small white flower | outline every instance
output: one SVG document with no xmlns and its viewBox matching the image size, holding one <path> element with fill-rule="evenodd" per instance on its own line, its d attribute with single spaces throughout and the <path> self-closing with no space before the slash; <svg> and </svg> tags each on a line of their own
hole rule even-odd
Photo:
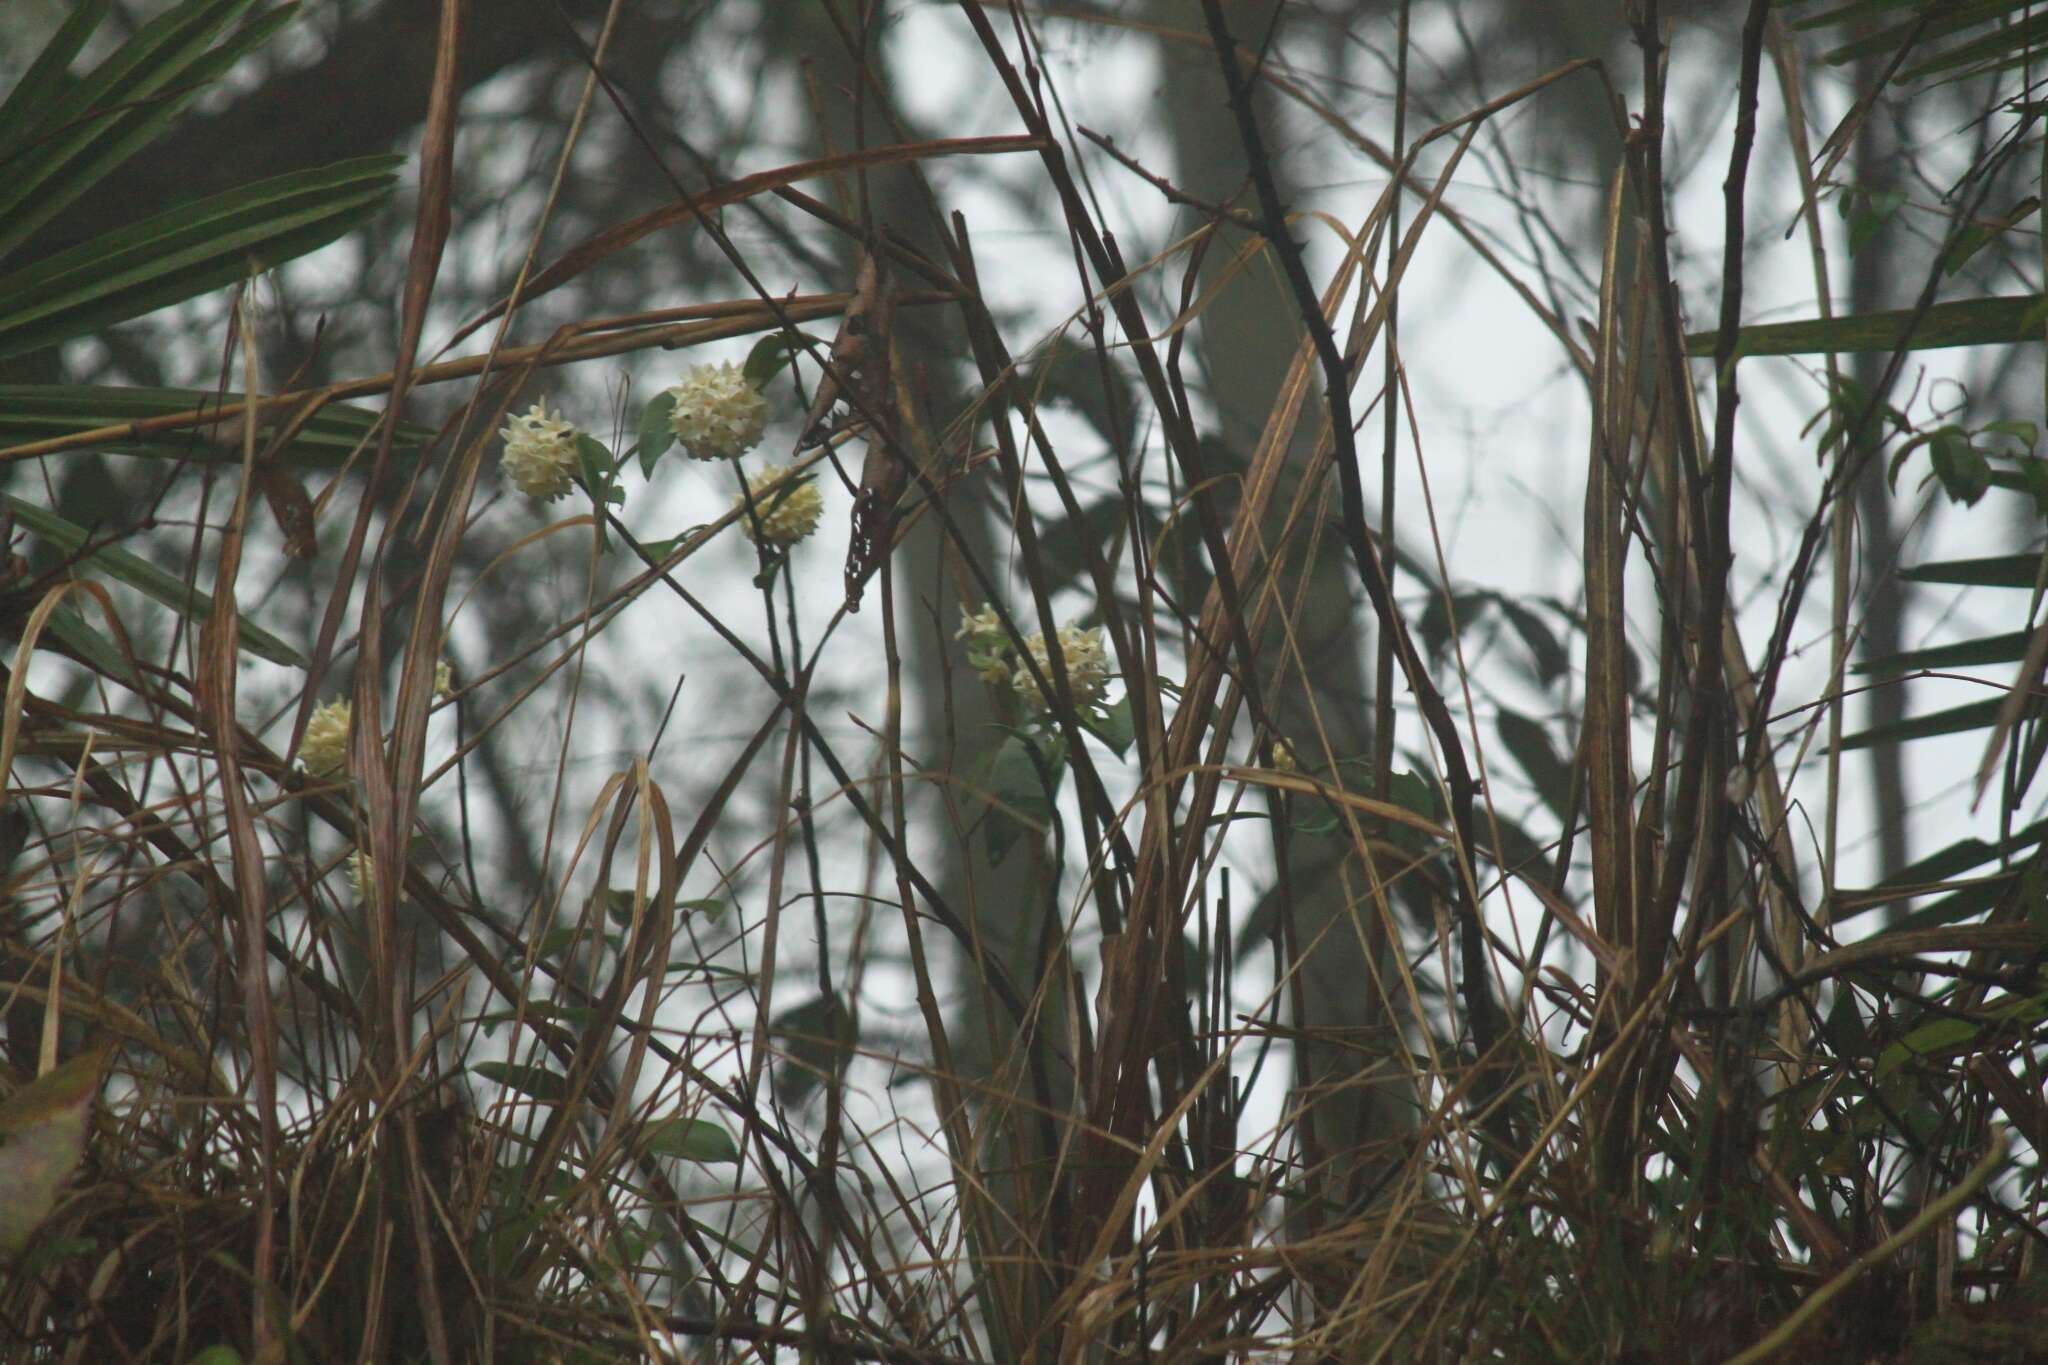
<svg viewBox="0 0 2048 1365">
<path fill-rule="evenodd" d="M 336 700 L 316 709 L 309 720 L 300 749 L 300 759 L 306 771 L 313 776 L 324 777 L 339 775 L 347 769 L 351 721 L 351 703 L 346 700 Z"/>
<path fill-rule="evenodd" d="M 968 644 L 968 662 L 985 683 L 996 685 L 1008 684 L 1012 669 L 1007 657 L 1009 643 L 994 606 L 990 603 L 976 613 L 962 613 L 962 622 L 954 637 Z"/>
<path fill-rule="evenodd" d="M 676 398 L 670 418 L 671 428 L 688 455 L 699 460 L 736 459 L 759 444 L 765 430 L 768 404 L 762 394 L 731 361 L 716 365 L 702 364 L 692 367 L 678 384 L 666 391 Z"/>
<path fill-rule="evenodd" d="M 814 481 L 806 479 L 788 488 L 793 472 L 786 466 L 767 465 L 749 482 L 754 512 L 746 514 L 747 492 L 735 496 L 734 507 L 742 512 L 741 524 L 752 530 L 754 517 L 758 517 L 761 537 L 771 545 L 785 549 L 808 537 L 818 527 L 823 511 L 822 496 Z"/>
<path fill-rule="evenodd" d="M 1104 646 L 1100 627 L 1082 628 L 1070 625 L 1060 628 L 1057 635 L 1072 696 L 1077 706 L 1085 707 L 1100 701 L 1106 691 L 1110 673 L 1110 664 Z M 1042 706 L 1046 704 L 1028 667 L 1020 662 L 1012 674 L 1012 686 L 1027 703 Z M 1050 684 L 1052 678 L 1048 647 L 1042 634 L 1035 634 L 1026 641 L 1026 647 Z"/>
<path fill-rule="evenodd" d="M 1001 641 L 1005 636 L 995 608 L 992 604 L 984 606 L 979 612 L 967 613 L 963 612 L 960 626 L 954 638 L 969 642 L 971 647 L 983 645 L 990 640 Z"/>
<path fill-rule="evenodd" d="M 551 502 L 569 494 L 573 486 L 572 477 L 579 464 L 576 428 L 558 416 L 550 416 L 544 401 L 537 403 L 524 415 L 511 416 L 501 433 L 506 443 L 501 463 L 517 489 L 536 499 Z"/>
</svg>

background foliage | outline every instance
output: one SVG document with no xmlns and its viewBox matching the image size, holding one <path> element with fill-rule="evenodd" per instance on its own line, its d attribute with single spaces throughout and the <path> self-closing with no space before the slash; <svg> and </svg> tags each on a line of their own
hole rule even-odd
<svg viewBox="0 0 2048 1365">
<path fill-rule="evenodd" d="M 2045 893 L 2043 553 L 2040 17 L 2025 3 L 1531 7 L 1483 3 L 681 4 L 83 3 L 0 12 L 0 624 L 5 626 L 0 1183 L 24 1193 L 0 1225 L 0 1341 L 19 1359 L 1087 1359 L 2032 1360 L 2048 1352 L 2040 1260 Z M 827 515 L 807 542 L 756 546 L 758 459 L 713 465 L 670 448 L 664 390 L 701 360 L 739 364 L 770 403 L 765 456 L 804 465 Z M 499 469 L 506 419 L 539 401 L 583 432 L 569 501 L 529 501 Z M 356 718 L 340 774 L 306 758 L 309 725 L 342 699 Z M 1045 649 L 1061 628 L 1100 634 L 1106 689 L 1086 653 Z"/>
</svg>

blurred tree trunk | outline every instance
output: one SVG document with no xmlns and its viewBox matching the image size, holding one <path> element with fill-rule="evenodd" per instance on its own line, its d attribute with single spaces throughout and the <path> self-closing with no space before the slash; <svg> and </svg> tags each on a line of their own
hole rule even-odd
<svg viewBox="0 0 2048 1365">
<path fill-rule="evenodd" d="M 1882 458 L 1870 458 L 1856 489 L 1857 561 L 1863 586 L 1864 615 L 1850 627 L 1860 626 L 1859 656 L 1866 661 L 1891 657 L 1902 650 L 1909 587 L 1898 575 L 1899 540 Z M 1894 743 L 1870 745 L 1872 821 L 1878 837 L 1878 861 L 1870 884 L 1880 883 L 1905 866 L 1909 858 L 1903 765 L 1904 745 Z M 1852 182 L 1872 196 L 1905 191 L 1901 153 L 1912 141 L 1905 125 L 1913 102 L 1901 100 L 1882 103 L 1864 122 L 1854 145 Z M 1888 286 L 1913 277 L 1899 260 L 1906 243 L 1895 216 L 1851 257 L 1850 297 L 1838 313 L 1853 315 L 1911 304 Z M 1908 710 L 1909 682 L 1903 675 L 1864 692 L 1867 727 L 1876 728 L 1902 721 Z M 1860 393 L 1874 397 L 1890 357 L 1865 350 L 1854 355 L 1850 373 Z M 1858 61 L 1852 87 L 1867 92 L 1883 75 L 1884 53 Z M 1863 445 L 1849 454 L 1852 460 L 1864 459 L 1870 444 L 1882 443 L 1883 425 L 1880 417 L 1859 434 Z"/>
<path fill-rule="evenodd" d="M 1397 1052 L 1400 1019 L 1373 984 L 1387 945 L 1369 882 L 1346 840 L 1335 835 L 1293 835 L 1286 844 L 1292 923 L 1289 941 L 1299 946 L 1303 1043 L 1296 1061 L 1294 1097 L 1314 1159 L 1323 1163 L 1310 1177 L 1312 1191 L 1333 1206 L 1349 1203 L 1379 1168 L 1379 1152 L 1411 1121 L 1413 1102 Z M 1313 561 L 1298 551 L 1287 556 L 1279 576 L 1282 601 L 1303 603 L 1294 630 L 1301 651 L 1298 666 L 1277 621 L 1255 646 L 1265 667 L 1259 682 L 1274 721 L 1310 770 L 1325 770 L 1323 739 L 1338 759 L 1369 758 L 1372 752 L 1371 696 L 1366 672 L 1370 633 L 1354 600 L 1355 577 L 1340 544 L 1327 537 Z M 1302 334 L 1298 312 L 1271 257 L 1261 257 L 1209 303 L 1197 330 L 1200 383 L 1189 388 L 1209 400 L 1226 457 L 1240 469 L 1256 444 Z M 1247 187 L 1246 157 L 1212 50 L 1170 41 L 1161 45 L 1168 129 L 1174 140 L 1174 180 L 1190 193 L 1212 203 L 1233 200 Z M 1270 141 L 1283 202 L 1294 203 L 1283 108 L 1262 95 L 1258 114 Z M 1282 0 L 1248 0 L 1231 8 L 1233 34 L 1249 47 L 1264 39 Z M 1293 479 L 1327 476 L 1328 470 L 1309 470 L 1319 413 L 1310 411 L 1295 442 Z M 1244 234 L 1230 229 L 1207 258 L 1212 273 L 1229 261 Z M 1185 23 L 1183 6 L 1160 0 L 1154 14 L 1165 25 Z M 1277 891 L 1255 915 L 1255 925 L 1287 912 Z M 1273 498 L 1283 513 L 1294 495 L 1290 485 Z M 1254 951 L 1264 936 L 1244 932 L 1240 946 Z M 1267 543 L 1277 540 L 1280 518 L 1276 515 Z M 1377 488 L 1377 471 L 1367 470 L 1367 486 Z"/>
<path fill-rule="evenodd" d="M 1004 737 L 987 686 L 965 665 L 943 666 L 963 605 L 959 554 L 973 555 L 1000 585 L 1008 579 L 988 512 L 991 472 L 959 485 L 946 507 L 965 544 L 950 544 L 937 516 L 926 515 L 892 557 L 896 627 L 903 665 L 905 766 L 949 775 L 943 785 L 908 784 L 910 857 L 978 934 L 979 947 L 1028 998 L 1049 971 L 1055 986 L 1039 993 L 1033 1028 L 1024 1029 L 982 984 L 970 954 L 928 932 L 925 945 L 952 980 L 937 983 L 953 1002 L 945 1022 L 954 1065 L 969 1095 L 979 1150 L 970 1155 L 1000 1216 L 976 1217 L 977 1191 L 961 1188 L 962 1213 L 981 1259 L 991 1346 L 1003 1359 L 1033 1359 L 1031 1344 L 1007 1333 L 1047 1327 L 1058 1274 L 1057 1213 L 1049 1203 L 1059 1117 L 1073 1105 L 1074 1079 L 1067 1058 L 1069 992 L 1059 988 L 1067 945 L 1046 931 L 1060 879 L 1046 840 L 1021 839 L 997 868 L 990 863 L 983 838 L 966 836 L 986 811 L 981 773 Z M 894 100 L 894 74 L 882 51 L 879 10 L 870 37 L 864 110 L 855 115 L 862 64 L 849 45 L 859 7 L 839 0 L 811 0 L 762 28 L 768 66 L 815 91 L 816 141 L 797 155 L 815 156 L 946 133 L 910 126 Z M 961 388 L 966 350 L 957 312 L 925 310 L 896 313 L 895 364 L 899 385 L 918 409 L 915 425 L 933 440 L 972 395 Z M 948 228 L 919 166 L 869 171 L 866 196 L 875 222 L 944 262 Z M 822 233 L 815 239 L 840 275 L 825 287 L 851 288 L 861 244 Z M 810 187 L 851 219 L 862 218 L 861 185 L 850 176 L 830 189 Z M 879 576 L 869 582 L 862 629 L 880 625 Z M 883 678 L 877 668 L 873 693 L 855 708 L 880 725 Z M 826 544 L 836 555 L 846 543 L 844 523 L 825 527 Z M 859 448 L 840 457 L 858 475 Z M 1019 607 L 1019 626 L 1030 634 L 1029 614 Z M 1049 1329 L 1035 1350 L 1051 1350 Z"/>
</svg>

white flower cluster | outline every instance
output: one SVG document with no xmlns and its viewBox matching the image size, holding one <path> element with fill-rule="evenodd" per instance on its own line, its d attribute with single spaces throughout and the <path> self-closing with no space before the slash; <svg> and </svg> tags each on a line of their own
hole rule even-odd
<svg viewBox="0 0 2048 1365">
<path fill-rule="evenodd" d="M 316 709 L 310 718 L 300 748 L 300 759 L 308 774 L 318 777 L 338 776 L 347 770 L 351 721 L 351 703 L 346 700 L 336 700 Z"/>
<path fill-rule="evenodd" d="M 1057 637 L 1064 663 L 1069 688 L 1077 705 L 1087 707 L 1101 701 L 1106 690 L 1111 670 L 1100 627 L 1081 628 L 1069 625 L 1060 627 Z M 1030 670 L 1020 661 L 1013 674 L 1012 687 L 1028 702 L 1044 704 Z M 1042 634 L 1034 634 L 1026 640 L 1026 646 L 1050 685 L 1052 681 L 1048 644 Z"/>
<path fill-rule="evenodd" d="M 737 460 L 761 442 L 770 416 L 767 398 L 741 367 L 725 362 L 690 366 L 678 383 L 662 392 L 669 429 L 685 453 L 699 461 Z M 601 458 L 572 423 L 541 401 L 523 415 L 510 416 L 501 433 L 504 440 L 503 467 L 512 483 L 531 498 L 552 502 L 573 492 L 583 474 L 586 450 L 604 478 L 591 494 L 608 503 L 622 502 L 609 450 Z M 823 496 L 813 477 L 773 463 L 763 468 L 750 482 L 754 512 L 741 521 L 767 545 L 785 550 L 813 534 L 823 517 Z M 436 696 L 446 696 L 452 688 L 444 663 L 436 674 Z M 661 450 L 648 450 L 642 460 L 649 469 Z M 658 412 L 643 416 L 643 423 L 663 421 Z M 744 510 L 748 497 L 743 491 L 733 503 Z"/>
<path fill-rule="evenodd" d="M 759 444 L 766 427 L 768 408 L 765 397 L 739 368 L 728 361 L 718 365 L 700 364 L 689 369 L 678 384 L 666 391 L 676 399 L 670 418 L 671 428 L 688 455 L 699 460 L 736 459 Z"/>
<path fill-rule="evenodd" d="M 534 404 L 527 414 L 510 417 L 501 433 L 506 443 L 501 463 L 518 490 L 538 500 L 552 502 L 568 494 L 578 465 L 577 430 L 558 416 L 550 416 L 544 401 Z"/>
<path fill-rule="evenodd" d="M 754 510 L 751 517 L 746 512 L 748 491 L 735 495 L 734 507 L 742 512 L 742 524 L 752 530 L 754 517 L 758 517 L 760 538 L 778 548 L 787 549 L 810 535 L 818 527 L 823 511 L 823 498 L 814 480 L 807 476 L 796 476 L 790 467 L 770 464 L 747 482 Z"/>
<path fill-rule="evenodd" d="M 970 664 L 985 681 L 996 685 L 1007 682 L 1026 704 L 1043 710 L 1048 704 L 1025 661 L 1011 662 L 1009 644 L 992 605 L 965 615 L 955 637 L 967 641 Z M 1113 671 L 1100 627 L 1060 626 L 1056 636 L 1074 702 L 1085 709 L 1103 701 Z M 1042 632 L 1026 638 L 1025 647 L 1050 684 L 1052 680 L 1050 648 Z"/>
</svg>

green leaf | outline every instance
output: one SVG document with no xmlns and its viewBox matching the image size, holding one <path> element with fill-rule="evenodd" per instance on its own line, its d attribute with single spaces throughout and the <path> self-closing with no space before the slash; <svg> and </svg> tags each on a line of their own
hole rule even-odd
<svg viewBox="0 0 2048 1365">
<path fill-rule="evenodd" d="M 1992 861 L 2012 860 L 2022 851 L 2048 839 L 2048 820 L 2041 820 L 2021 829 L 2006 839 L 1993 843 L 1974 837 L 1964 838 L 1920 859 L 1899 871 L 1886 881 L 1885 886 L 1910 887 L 1952 879 Z"/>
<path fill-rule="evenodd" d="M 69 65 L 106 15 L 111 0 L 78 0 L 64 23 L 49 40 L 0 108 L 0 168 L 4 166 L 29 139 L 42 128 L 45 113 L 53 104 L 66 83 Z"/>
<path fill-rule="evenodd" d="M 992 800 L 984 826 L 985 849 L 991 865 L 999 865 L 1016 841 L 1025 835 L 1042 836 L 1049 827 L 1053 812 L 1053 800 L 1063 777 L 1063 743 L 1056 739 L 1036 741 L 1018 731 L 1007 736 L 990 760 L 984 785 Z"/>
<path fill-rule="evenodd" d="M 1960 272 L 1974 256 L 1999 235 L 1991 225 L 1972 223 L 1957 234 L 1943 258 L 1943 272 L 1952 277 Z"/>
<path fill-rule="evenodd" d="M 1295 833 L 1314 836 L 1328 835 L 1337 831 L 1342 823 L 1334 808 L 1327 801 L 1315 804 L 1303 804 L 1301 812 L 1292 823 L 1291 828 Z"/>
<path fill-rule="evenodd" d="M 575 436 L 581 482 L 593 504 L 593 522 L 600 552 L 609 553 L 610 542 L 605 528 L 607 507 L 623 504 L 624 492 L 616 488 L 616 464 L 609 449 L 590 435 L 579 431 Z"/>
<path fill-rule="evenodd" d="M 674 392 L 665 391 L 657 395 L 644 406 L 640 417 L 638 455 L 644 477 L 651 477 L 655 463 L 673 444 L 676 438 L 671 422 L 676 399 Z"/>
<path fill-rule="evenodd" d="M 822 996 L 784 1012 L 772 1022 L 770 1032 L 780 1046 L 775 1075 L 776 1094 L 786 1105 L 799 1106 L 815 1091 L 824 1075 L 839 1078 L 850 1060 L 856 1032 L 855 1022 L 836 994 Z"/>
<path fill-rule="evenodd" d="M 1900 570 L 1900 577 L 1911 581 L 2025 589 L 2033 589 L 2043 573 L 2042 553 L 2030 552 L 2022 554 L 1922 564 Z"/>
<path fill-rule="evenodd" d="M 206 1348 L 188 1362 L 188 1365 L 243 1365 L 244 1359 L 231 1345 L 220 1344 Z"/>
<path fill-rule="evenodd" d="M 1981 1032 L 1984 1025 L 1978 1021 L 1960 1018 L 1942 1017 L 1917 1027 L 1903 1038 L 1883 1049 L 1875 1066 L 1875 1078 L 1881 1083 L 1909 1060 L 1965 1051 Z"/>
<path fill-rule="evenodd" d="M 2034 501 L 2036 513 L 2048 518 L 2048 462 L 2040 459 L 2028 459 L 2019 463 L 2018 470 L 2024 481 L 2025 489 Z"/>
<path fill-rule="evenodd" d="M 1887 465 L 1886 475 L 1887 489 L 1893 494 L 1898 493 L 1898 479 L 1901 472 L 1915 451 L 1934 440 L 1934 433 L 1928 432 L 1918 434 L 1902 444 L 1891 456 Z"/>
<path fill-rule="evenodd" d="M 32 1279 L 40 1279 L 56 1271 L 68 1261 L 101 1254 L 101 1246 L 97 1239 L 89 1236 L 76 1236 L 53 1232 L 36 1240 L 19 1262 L 19 1273 Z"/>
<path fill-rule="evenodd" d="M 602 894 L 604 912 L 608 918 L 621 925 L 629 925 L 632 921 L 636 895 L 631 888 L 608 888 Z"/>
<path fill-rule="evenodd" d="M 594 489 L 608 482 L 615 470 L 615 463 L 609 449 L 594 437 L 579 430 L 576 437 L 580 469 L 585 479 Z"/>
<path fill-rule="evenodd" d="M 1520 637 L 1530 653 L 1538 677 L 1546 687 L 1554 685 L 1566 672 L 1569 666 L 1568 653 L 1539 615 L 1510 598 L 1503 596 L 1497 599 L 1504 617 Z"/>
<path fill-rule="evenodd" d="M 622 1266 L 636 1266 L 642 1264 L 651 1251 L 667 1234 L 666 1229 L 625 1219 L 613 1223 L 613 1234 L 606 1256 L 606 1264 Z M 580 1352 L 560 1357 L 560 1365 L 585 1365 Z M 591 1359 L 590 1365 L 610 1365 L 609 1360 Z"/>
<path fill-rule="evenodd" d="M 1900 310 L 1745 327 L 1739 331 L 1736 354 L 1746 356 L 1873 352 L 1889 353 L 1902 348 L 1918 350 L 2039 340 L 2039 330 L 2029 317 L 2044 300 L 2042 295 L 1988 297 L 1934 305 L 1908 333 L 1914 310 Z M 1685 348 L 1690 356 L 1716 355 L 1718 332 L 1689 333 Z"/>
<path fill-rule="evenodd" d="M 1390 778 L 1388 796 L 1391 801 L 1414 814 L 1435 822 L 1441 822 L 1444 812 L 1437 787 L 1414 772 L 1395 772 Z"/>
<path fill-rule="evenodd" d="M 115 1046 L 103 1043 L 77 1056 L 0 1101 L 0 1188 L 7 1192 L 0 1200 L 0 1261 L 18 1257 L 37 1228 L 54 1208 L 60 1191 L 83 1155 L 89 1110 Z"/>
<path fill-rule="evenodd" d="M 1927 45 L 2017 7 L 2009 0 L 1963 0 L 1931 6 L 1919 0 L 1855 0 L 1801 21 L 1794 26 L 1802 30 L 1853 22 L 1866 29 L 1860 36 L 1826 53 L 1825 61 L 1839 66 L 1860 57 L 1882 54 L 1888 57 L 1909 41 Z M 1889 15 L 1904 10 L 1906 18 L 1886 24 Z"/>
<path fill-rule="evenodd" d="M 1090 424 L 1111 448 L 1127 448 L 1139 442 L 1139 425 L 1149 405 L 1138 400 L 1126 375 L 1118 369 L 1099 365 L 1094 347 L 1077 341 L 1063 329 L 1023 362 L 1029 367 L 1023 386 L 1031 405 L 1042 413 L 1048 405 L 1062 405 Z"/>
<path fill-rule="evenodd" d="M 123 47 L 52 103 L 0 178 L 0 258 L 6 257 L 55 216 L 153 140 L 203 89 L 276 34 L 292 17 L 294 6 L 271 10 L 216 47 L 216 40 L 255 0 L 190 0 L 138 29 Z"/>
<path fill-rule="evenodd" d="M 2003 898 L 2019 881 L 2019 873 L 2012 872 L 1993 875 L 1914 910 L 1890 926 L 1902 930 L 1913 930 L 1945 926 L 1975 919 L 1985 914 Z"/>
<path fill-rule="evenodd" d="M 1555 869 L 1550 850 L 1504 812 L 1497 815 L 1500 839 L 1497 855 L 1501 867 L 1548 884 Z"/>
<path fill-rule="evenodd" d="M 1105 708 L 1099 718 L 1085 713 L 1081 716 L 1083 726 L 1112 749 L 1120 757 L 1125 757 L 1135 738 L 1134 721 L 1130 699 L 1128 694 L 1115 703 Z"/>
<path fill-rule="evenodd" d="M 84 615 L 69 605 L 60 605 L 49 615 L 45 639 L 51 635 L 64 647 L 103 676 L 134 687 L 137 681 L 129 662 L 115 643 L 87 622 Z"/>
<path fill-rule="evenodd" d="M 649 1124 L 642 1137 L 641 1148 L 647 1154 L 681 1159 L 705 1164 L 728 1163 L 738 1164 L 742 1155 L 733 1137 L 722 1126 L 703 1119 L 669 1119 Z"/>
<path fill-rule="evenodd" d="M 1902 653 L 1853 665 L 1852 671 L 1865 674 L 1894 674 L 1923 669 L 1948 669 L 2022 661 L 2031 638 L 2030 632 L 2019 631 Z"/>
<path fill-rule="evenodd" d="M 1469 630 L 1477 623 L 1487 607 L 1499 601 L 1495 593 L 1482 591 L 1446 594 L 1439 592 L 1429 592 L 1415 627 L 1416 636 L 1423 643 L 1425 653 L 1432 663 L 1439 661 L 1449 647 L 1453 613 L 1460 630 Z"/>
<path fill-rule="evenodd" d="M 110 545 L 93 550 L 83 561 L 179 613 L 204 622 L 214 611 L 214 599 L 131 553 Z M 0 502 L 10 509 L 17 523 L 69 554 L 75 554 L 94 538 L 85 529 L 10 494 L 0 494 Z M 238 627 L 240 648 L 274 662 L 304 669 L 305 659 L 288 644 L 244 618 Z"/>
<path fill-rule="evenodd" d="M 2044 38 L 2048 38 L 2048 18 L 2035 14 L 1950 48 L 1946 51 L 1901 73 L 1900 80 L 1911 82 L 1946 72 L 1965 74 L 1964 67 L 1982 73 L 2009 69 L 2037 59 Z M 2007 4 L 2006 9 L 2018 8 Z"/>
<path fill-rule="evenodd" d="M 34 351 L 205 293 L 324 246 L 370 218 L 392 194 L 402 157 L 372 156 L 280 176 L 174 209 L 99 237 L 0 279 L 0 358 Z"/>
<path fill-rule="evenodd" d="M 536 960 L 546 962 L 554 961 L 585 937 L 584 930 L 575 925 L 563 925 L 551 929 L 544 935 L 534 950 Z"/>
<path fill-rule="evenodd" d="M 1388 785 L 1388 799 L 1407 810 L 1434 822 L 1442 823 L 1444 812 L 1438 788 L 1411 770 L 1391 774 Z M 1404 825 L 1390 824 L 1386 834 L 1390 841 L 1416 855 L 1428 853 L 1432 841 L 1421 832 Z"/>
<path fill-rule="evenodd" d="M 1848 1059 L 1868 1055 L 1871 1050 L 1871 1041 L 1856 1003 L 1854 990 L 1845 984 L 1837 985 L 1833 1003 L 1823 1021 L 1823 1030 L 1837 1059 Z"/>
<path fill-rule="evenodd" d="M 1852 213 L 1848 248 L 1853 256 L 1894 217 L 1897 211 L 1906 201 L 1904 193 L 1894 190 L 1871 191 L 1867 196 L 1858 196 L 1866 205 Z"/>
<path fill-rule="evenodd" d="M 819 346 L 830 346 L 825 342 L 801 332 L 777 332 L 762 337 L 752 348 L 743 366 L 743 375 L 755 388 L 765 390 L 770 382 L 790 361 L 791 356 L 802 349 L 802 343 L 807 340 Z"/>
<path fill-rule="evenodd" d="M 701 898 L 681 902 L 678 908 L 685 913 L 700 914 L 712 919 L 722 916 L 728 908 L 725 901 L 714 898 Z"/>
<path fill-rule="evenodd" d="M 599 1015 L 595 1007 L 569 1005 L 546 999 L 528 999 L 523 1005 L 510 1007 L 475 1016 L 473 1021 L 490 1030 L 494 1030 L 496 1026 L 521 1020 L 561 1023 L 578 1029 L 589 1026 Z"/>
<path fill-rule="evenodd" d="M 507 1088 L 546 1103 L 559 1103 L 567 1098 L 568 1088 L 566 1079 L 558 1073 L 542 1066 L 491 1061 L 475 1063 L 469 1068 L 473 1073 Z"/>
<path fill-rule="evenodd" d="M 2043 941 L 2048 941 L 2048 884 L 2048 872 L 2037 858 L 2022 873 L 2020 903 L 2025 906 L 2028 924 Z"/>
<path fill-rule="evenodd" d="M 1847 737 L 1842 741 L 1841 750 L 1846 752 L 1878 745 L 1946 735 L 1988 727 L 1994 723 L 2004 702 L 2002 697 L 1971 703 L 1881 726 Z"/>
<path fill-rule="evenodd" d="M 1563 819 L 1570 792 L 1571 764 L 1559 755 L 1546 728 L 1536 721 L 1502 707 L 1496 717 L 1496 725 L 1504 743 L 1549 809 Z"/>
<path fill-rule="evenodd" d="M 1071 586 L 1089 581 L 1086 575 L 1088 550 L 1092 547 L 1102 556 L 1108 556 L 1119 541 L 1129 515 L 1127 505 L 1120 496 L 1109 496 L 1081 508 L 1080 515 L 1053 519 L 1039 535 L 1038 548 L 1052 587 Z"/>
<path fill-rule="evenodd" d="M 787 552 L 776 550 L 767 550 L 762 553 L 761 567 L 751 579 L 752 587 L 765 591 L 771 588 L 777 575 L 787 562 Z"/>
<path fill-rule="evenodd" d="M 1934 434 L 1931 444 L 1933 467 L 1951 501 L 1973 506 L 1989 487 L 1990 473 L 1988 462 L 1974 446 L 1966 434 L 1954 429 L 1945 429 Z"/>
</svg>

